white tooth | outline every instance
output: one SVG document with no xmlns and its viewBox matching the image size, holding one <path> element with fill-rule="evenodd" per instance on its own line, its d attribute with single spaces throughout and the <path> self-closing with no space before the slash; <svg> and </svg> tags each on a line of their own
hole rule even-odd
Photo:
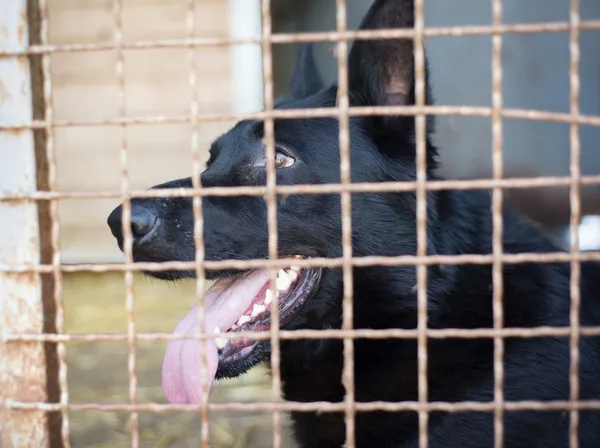
<svg viewBox="0 0 600 448">
<path fill-rule="evenodd" d="M 301 268 L 298 266 L 291 266 L 290 268 L 292 272 L 296 272 L 300 270 Z M 291 272 L 290 273 L 291 275 Z"/>
<path fill-rule="evenodd" d="M 273 296 L 273 292 L 269 289 L 266 290 L 266 291 L 264 303 L 267 305 L 268 305 L 272 302 Z"/>
<path fill-rule="evenodd" d="M 228 341 L 226 338 L 219 337 L 215 337 L 215 344 L 219 351 L 220 350 L 221 350 L 227 345 Z M 215 333 L 220 334 L 221 332 L 219 327 L 215 327 L 214 332 Z"/>
<path fill-rule="evenodd" d="M 262 313 L 266 310 L 266 307 L 263 305 L 254 304 L 253 309 L 252 316 L 256 317 L 257 316 Z"/>
<path fill-rule="evenodd" d="M 292 270 L 288 272 L 288 276 L 294 281 L 298 278 L 298 273 L 293 270 Z"/>
<path fill-rule="evenodd" d="M 228 341 L 228 339 L 220 337 L 216 337 L 218 338 L 215 338 L 215 344 L 218 349 L 221 350 L 227 345 Z"/>
<path fill-rule="evenodd" d="M 280 270 L 278 273 L 278 278 L 277 276 L 276 284 L 277 290 L 282 291 L 286 291 L 291 285 L 293 280 L 292 279 L 284 270 Z"/>
<path fill-rule="evenodd" d="M 251 319 L 249 316 L 243 315 L 238 319 L 237 324 L 241 326 L 242 325 L 251 321 Z"/>
</svg>

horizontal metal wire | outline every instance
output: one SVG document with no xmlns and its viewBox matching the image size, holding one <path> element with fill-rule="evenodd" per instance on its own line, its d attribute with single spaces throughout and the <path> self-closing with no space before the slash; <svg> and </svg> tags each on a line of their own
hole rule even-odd
<svg viewBox="0 0 600 448">
<path fill-rule="evenodd" d="M 457 329 L 448 328 L 440 329 L 427 328 L 426 337 L 433 339 L 489 339 L 497 337 L 508 338 L 533 338 L 553 336 L 559 336 L 566 337 L 570 335 L 570 327 L 552 327 L 545 326 L 530 328 L 514 328 L 506 327 L 497 329 L 489 328 Z M 371 329 L 333 330 L 335 329 L 311 330 L 280 330 L 280 339 L 287 340 L 314 339 L 341 339 L 345 338 L 358 339 L 416 339 L 418 335 L 418 329 L 385 329 L 379 330 Z M 24 334 L 0 334 L 0 341 L 13 342 L 122 342 L 128 340 L 128 335 L 115 333 L 103 334 Z M 137 341 L 168 341 L 190 339 L 205 340 L 217 337 L 214 333 L 183 334 L 163 333 L 143 333 L 138 332 L 135 336 Z M 234 340 L 249 338 L 260 340 L 268 340 L 271 332 L 265 331 L 232 332 L 220 333 L 218 337 Z M 580 331 L 582 336 L 600 336 L 600 326 L 582 326 Z"/>
<path fill-rule="evenodd" d="M 27 129 L 43 129 L 50 125 L 54 127 L 78 127 L 130 125 L 143 124 L 167 124 L 190 123 L 192 118 L 188 115 L 174 115 L 164 116 L 122 116 L 110 118 L 90 120 L 54 120 L 49 124 L 43 120 L 35 120 L 26 123 L 0 124 L 0 131 L 17 131 Z M 350 117 L 369 116 L 414 115 L 423 114 L 445 116 L 492 117 L 493 109 L 488 107 L 468 106 L 432 105 L 428 106 L 355 106 L 347 108 Z M 248 113 L 197 113 L 197 122 L 209 122 L 228 121 L 278 119 L 306 119 L 318 117 L 338 118 L 340 113 L 337 107 L 329 108 L 291 109 L 275 109 L 267 111 Z M 600 126 L 600 116 L 564 113 L 539 110 L 504 108 L 498 112 L 504 118 L 554 122 L 595 126 Z"/>
<path fill-rule="evenodd" d="M 194 405 L 146 403 L 133 405 L 122 403 L 109 404 L 93 403 L 78 404 L 72 402 L 65 406 L 60 404 L 36 402 L 21 402 L 8 399 L 4 404 L 10 409 L 28 411 L 34 410 L 53 411 L 69 410 L 73 412 L 90 411 L 113 412 L 147 412 L 156 413 L 179 412 L 196 412 L 200 411 L 200 406 Z M 410 401 L 402 402 L 393 402 L 375 401 L 373 402 L 353 402 L 353 409 L 357 412 L 372 412 L 377 411 L 398 412 L 402 411 L 449 412 L 493 412 L 498 406 L 493 402 L 434 402 L 422 403 Z M 281 412 L 343 412 L 346 406 L 344 402 L 326 402 L 322 401 L 305 403 L 301 402 L 283 402 L 223 403 L 208 403 L 208 409 L 213 412 L 260 412 L 277 410 Z M 600 400 L 590 400 L 568 401 L 563 400 L 543 401 L 526 400 L 528 401 L 506 401 L 501 405 L 505 411 L 557 411 L 580 410 L 600 410 Z"/>
<path fill-rule="evenodd" d="M 247 44 L 260 44 L 265 39 L 274 44 L 280 44 L 304 42 L 336 42 L 352 40 L 386 39 L 403 38 L 414 38 L 415 34 L 414 30 L 400 29 L 382 29 L 380 30 L 370 30 L 293 33 L 276 33 L 264 38 L 260 36 L 236 39 L 205 37 L 123 42 L 119 47 L 125 50 L 137 50 L 167 48 L 211 47 L 227 46 Z M 432 27 L 425 28 L 422 34 L 426 37 L 453 37 L 498 34 L 518 34 L 564 32 L 571 30 L 571 25 L 567 22 L 547 22 L 543 23 L 525 23 L 508 25 Z M 84 44 L 31 45 L 25 52 L 8 48 L 0 49 L 0 57 L 6 57 L 36 54 L 105 51 L 115 50 L 116 46 L 114 40 L 105 42 Z M 600 29 L 600 20 L 587 20 L 580 23 L 578 29 L 591 31 Z"/>
<path fill-rule="evenodd" d="M 438 265 L 480 264 L 491 264 L 494 259 L 493 254 L 482 255 L 470 254 L 463 255 L 438 255 L 416 256 L 406 255 L 394 257 L 376 256 L 352 257 L 351 265 L 358 267 L 375 266 Z M 208 270 L 231 269 L 240 270 L 262 268 L 284 268 L 293 265 L 300 267 L 325 267 L 330 268 L 343 266 L 343 258 L 313 258 L 307 259 L 281 258 L 274 260 L 259 259 L 251 260 L 233 260 L 211 261 L 204 260 L 200 262 L 202 268 Z M 64 272 L 94 272 L 99 273 L 108 272 L 141 271 L 157 272 L 171 270 L 194 270 L 197 265 L 195 262 L 140 262 L 138 263 L 108 264 L 90 264 L 62 265 L 58 267 Z M 502 262 L 508 264 L 569 262 L 573 260 L 584 261 L 600 261 L 600 251 L 590 251 L 573 254 L 564 252 L 546 253 L 535 253 L 501 254 Z M 44 273 L 53 272 L 53 265 L 10 265 L 0 264 L 0 272 L 15 273 Z"/>
<path fill-rule="evenodd" d="M 446 190 L 476 190 L 498 188 L 524 189 L 533 188 L 569 186 L 571 182 L 570 177 L 554 176 L 500 179 L 446 180 L 427 181 L 424 188 L 431 191 Z M 391 182 L 354 183 L 346 185 L 340 184 L 277 185 L 274 189 L 277 194 L 283 195 L 306 194 L 338 194 L 345 191 L 356 193 L 410 192 L 416 191 L 417 183 L 412 181 Z M 166 198 L 187 197 L 264 196 L 268 190 L 266 186 L 242 186 L 240 187 L 182 188 L 172 189 L 129 190 L 128 198 Z M 122 198 L 123 193 L 115 191 L 40 191 L 30 193 L 6 192 L 0 194 L 0 201 L 35 201 L 61 199 L 93 199 Z M 600 175 L 589 175 L 580 177 L 581 185 L 600 185 Z"/>
</svg>

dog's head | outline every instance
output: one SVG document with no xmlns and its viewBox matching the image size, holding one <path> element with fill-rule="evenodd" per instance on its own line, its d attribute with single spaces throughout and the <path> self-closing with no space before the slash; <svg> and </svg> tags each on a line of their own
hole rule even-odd
<svg viewBox="0 0 600 448">
<path fill-rule="evenodd" d="M 354 43 L 348 61 L 349 100 L 352 106 L 414 105 L 415 95 L 413 42 L 409 39 L 393 40 L 361 40 Z M 276 177 L 278 185 L 340 183 L 339 125 L 336 118 L 309 118 L 305 119 L 277 119 L 274 124 Z M 411 180 L 415 178 L 416 138 L 414 116 L 352 117 L 350 123 L 351 178 L 353 183 Z M 240 260 L 268 258 L 267 205 L 263 197 L 249 196 L 219 197 L 209 196 L 202 199 L 204 249 L 206 260 Z M 278 254 L 282 257 L 342 257 L 341 199 L 339 194 L 310 194 L 277 197 Z M 353 252 L 355 256 L 414 254 L 416 249 L 415 199 L 413 193 L 358 193 L 352 195 Z M 138 262 L 193 261 L 195 256 L 193 205 L 192 198 L 132 199 L 133 258 Z M 299 269 L 291 267 L 280 271 L 278 282 L 281 326 L 285 328 L 323 328 L 341 326 L 342 275 L 340 269 Z M 206 168 L 200 177 L 203 188 L 234 186 L 264 186 L 266 182 L 264 126 L 261 120 L 244 120 L 212 143 Z M 232 322 L 219 320 L 228 330 L 269 328 L 269 282 L 260 272 L 218 271 L 208 270 L 206 276 L 217 281 L 219 291 L 229 290 L 230 301 L 238 300 L 236 294 L 246 295 L 242 310 Z M 315 68 L 310 45 L 305 45 L 292 80 L 289 95 L 275 106 L 280 109 L 335 108 L 338 93 L 337 84 L 324 86 Z M 238 340 L 222 347 L 218 376 L 230 376 L 239 373 L 269 356 L 269 341 Z M 361 29 L 413 28 L 413 1 L 377 0 L 363 20 Z M 123 244 L 121 210 L 118 206 L 107 221 L 121 248 Z M 177 279 L 195 276 L 195 271 L 150 272 L 160 279 Z M 406 267 L 404 277 L 396 282 L 408 291 L 414 284 L 414 269 Z M 159 185 L 153 188 L 191 188 L 191 177 Z M 428 171 L 435 169 L 435 148 L 428 143 Z M 371 285 L 372 293 L 376 293 L 377 285 Z M 367 318 L 367 310 L 358 319 Z M 369 276 L 365 270 L 356 274 Z"/>
</svg>

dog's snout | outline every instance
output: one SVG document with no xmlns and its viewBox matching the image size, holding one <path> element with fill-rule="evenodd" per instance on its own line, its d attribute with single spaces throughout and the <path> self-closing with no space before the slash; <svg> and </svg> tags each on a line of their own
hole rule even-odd
<svg viewBox="0 0 600 448">
<path fill-rule="evenodd" d="M 155 213 L 145 207 L 138 204 L 132 204 L 131 209 L 131 229 L 133 240 L 138 241 L 152 232 L 158 224 L 158 219 Z M 107 221 L 113 235 L 121 242 L 123 238 L 122 225 L 123 217 L 123 210 L 122 206 L 119 206 L 110 214 Z"/>
</svg>

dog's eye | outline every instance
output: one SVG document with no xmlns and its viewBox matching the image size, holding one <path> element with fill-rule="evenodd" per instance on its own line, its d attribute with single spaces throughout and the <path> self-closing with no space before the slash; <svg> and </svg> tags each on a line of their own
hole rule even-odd
<svg viewBox="0 0 600 448">
<path fill-rule="evenodd" d="M 275 167 L 278 168 L 286 168 L 291 166 L 295 163 L 295 159 L 279 151 L 276 151 L 275 156 Z"/>
</svg>

